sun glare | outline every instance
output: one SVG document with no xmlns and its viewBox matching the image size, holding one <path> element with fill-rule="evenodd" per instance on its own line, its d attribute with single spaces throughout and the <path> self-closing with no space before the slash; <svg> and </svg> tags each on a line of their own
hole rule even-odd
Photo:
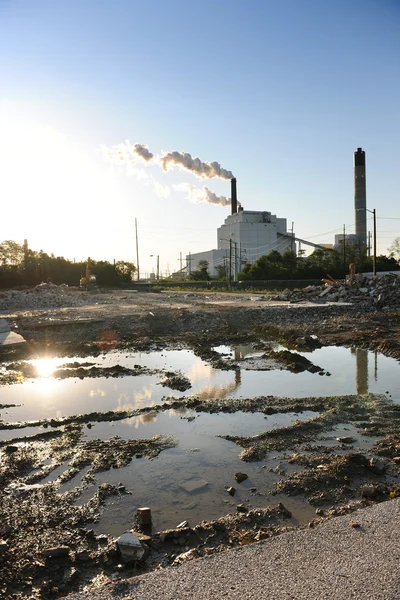
<svg viewBox="0 0 400 600">
<path fill-rule="evenodd" d="M 47 359 L 39 359 L 35 361 L 35 365 L 36 371 L 38 376 L 44 378 L 52 376 L 56 367 L 54 359 L 45 358 Z"/>
</svg>

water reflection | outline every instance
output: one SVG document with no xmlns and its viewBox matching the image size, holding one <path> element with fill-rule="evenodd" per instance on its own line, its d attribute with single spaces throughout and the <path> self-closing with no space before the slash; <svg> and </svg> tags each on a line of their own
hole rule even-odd
<svg viewBox="0 0 400 600">
<path fill-rule="evenodd" d="M 351 351 L 352 355 L 355 355 L 356 361 L 356 393 L 359 395 L 364 395 L 368 394 L 369 387 L 368 386 L 368 351 L 364 349 L 358 348 L 352 348 Z"/>
<path fill-rule="evenodd" d="M 373 354 L 374 362 L 374 381 L 378 382 L 378 352 L 376 351 L 372 352 L 361 348 L 351 348 L 351 354 L 356 358 L 356 393 L 359 395 L 367 395 L 369 392 L 369 357 Z"/>
</svg>

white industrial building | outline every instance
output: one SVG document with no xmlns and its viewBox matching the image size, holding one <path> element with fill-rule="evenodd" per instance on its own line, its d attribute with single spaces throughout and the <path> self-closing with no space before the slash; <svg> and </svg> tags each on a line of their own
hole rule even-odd
<svg viewBox="0 0 400 600">
<path fill-rule="evenodd" d="M 282 254 L 288 250 L 295 252 L 295 238 L 293 232 L 287 233 L 287 219 L 280 218 L 266 211 L 247 211 L 238 206 L 236 194 L 236 180 L 232 179 L 231 199 L 232 203 L 232 214 L 227 217 L 223 225 L 217 229 L 217 249 L 211 250 L 190 255 L 186 257 L 188 273 L 197 270 L 200 261 L 208 261 L 208 272 L 212 277 L 218 274 L 216 269 L 218 265 L 226 266 L 228 272 L 231 264 L 231 276 L 235 277 L 242 269 L 245 263 L 253 263 L 260 257 L 266 255 L 275 250 Z"/>
</svg>

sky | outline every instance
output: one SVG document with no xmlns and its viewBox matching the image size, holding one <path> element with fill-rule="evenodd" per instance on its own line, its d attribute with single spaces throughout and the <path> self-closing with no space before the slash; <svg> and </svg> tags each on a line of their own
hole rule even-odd
<svg viewBox="0 0 400 600">
<path fill-rule="evenodd" d="M 237 177 L 238 197 L 245 210 L 265 210 L 285 219 L 298 237 L 318 243 L 333 243 L 335 234 L 354 231 L 353 152 L 360 146 L 366 153 L 367 207 L 377 211 L 377 254 L 384 253 L 400 232 L 399 162 L 400 120 L 400 0 L 205 0 L 198 2 L 178 0 L 0 0 L 0 239 L 27 240 L 30 248 L 71 259 L 120 260 L 136 262 L 136 222 L 141 276 L 155 270 L 158 255 L 161 274 L 179 269 L 181 255 L 217 248 L 217 229 L 229 214 L 229 207 L 213 203 L 218 198 L 231 196 L 227 172 Z M 196 173 L 183 167 L 188 164 L 200 166 Z M 372 214 L 368 214 L 367 227 L 372 230 Z"/>
</svg>

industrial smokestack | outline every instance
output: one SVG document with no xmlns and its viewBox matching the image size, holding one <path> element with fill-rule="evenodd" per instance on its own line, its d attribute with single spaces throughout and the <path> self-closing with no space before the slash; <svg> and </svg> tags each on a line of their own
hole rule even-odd
<svg viewBox="0 0 400 600">
<path fill-rule="evenodd" d="M 365 161 L 365 153 L 361 148 L 357 148 L 357 150 L 354 154 L 354 197 L 355 219 L 355 233 L 360 243 L 361 247 L 366 247 L 367 243 L 367 228 L 366 223 L 367 219 L 366 198 L 366 184 Z"/>
<path fill-rule="evenodd" d="M 231 181 L 231 213 L 232 215 L 237 213 L 237 183 L 236 178 L 232 178 Z"/>
</svg>

